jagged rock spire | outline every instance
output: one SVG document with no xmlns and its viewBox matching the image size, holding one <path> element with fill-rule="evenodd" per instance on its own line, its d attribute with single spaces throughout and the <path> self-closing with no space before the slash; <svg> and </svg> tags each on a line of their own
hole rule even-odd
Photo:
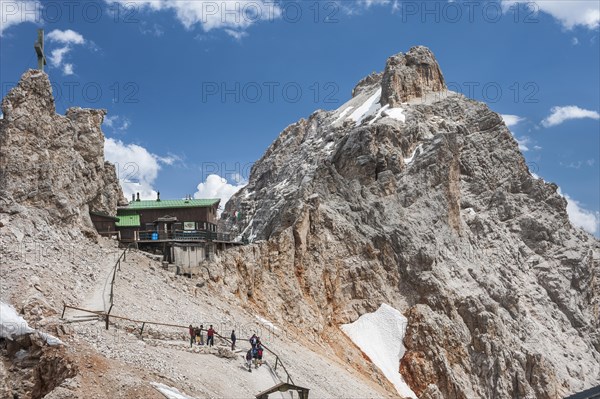
<svg viewBox="0 0 600 399">
<path fill-rule="evenodd" d="M 433 53 L 427 47 L 421 46 L 417 46 L 410 49 L 406 54 L 402 53 L 393 56 L 388 59 L 383 73 L 381 85 L 382 86 L 381 105 L 389 104 L 390 107 L 397 107 L 401 102 L 406 102 L 413 98 L 421 97 L 430 92 L 439 92 L 447 89 L 442 72 Z"/>
<path fill-rule="evenodd" d="M 64 116 L 56 114 L 55 103 L 48 75 L 38 70 L 29 70 L 24 73 L 16 87 L 11 90 L 1 102 L 4 119 L 0 121 L 0 212 L 15 213 L 26 212 L 28 207 L 43 209 L 48 213 L 47 220 L 53 223 L 90 229 L 89 210 L 110 214 L 116 213 L 116 205 L 123 196 L 116 174 L 115 167 L 104 160 L 104 135 L 100 129 L 106 110 L 69 108 Z"/>
</svg>

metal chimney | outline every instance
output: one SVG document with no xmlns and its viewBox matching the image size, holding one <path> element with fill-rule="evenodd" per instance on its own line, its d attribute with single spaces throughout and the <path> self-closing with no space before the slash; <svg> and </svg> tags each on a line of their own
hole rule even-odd
<svg viewBox="0 0 600 399">
<path fill-rule="evenodd" d="M 136 201 L 139 202 L 140 200 L 140 195 L 138 191 L 137 196 L 137 197 Z"/>
</svg>

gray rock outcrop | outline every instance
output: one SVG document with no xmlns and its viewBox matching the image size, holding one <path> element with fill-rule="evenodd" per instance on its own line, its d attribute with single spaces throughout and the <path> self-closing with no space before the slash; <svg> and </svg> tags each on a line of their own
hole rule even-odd
<svg viewBox="0 0 600 399">
<path fill-rule="evenodd" d="M 123 197 L 114 166 L 104 160 L 104 137 L 101 126 L 106 111 L 76 108 L 70 108 L 64 116 L 56 114 L 50 82 L 47 75 L 37 70 L 29 70 L 22 77 L 18 85 L 9 92 L 2 102 L 3 118 L 0 122 L 0 213 L 17 214 L 29 209 L 44 213 L 44 218 L 48 224 L 60 226 L 76 226 L 88 231 L 93 229 L 89 215 L 89 210 L 114 215 L 118 203 Z"/>
</svg>

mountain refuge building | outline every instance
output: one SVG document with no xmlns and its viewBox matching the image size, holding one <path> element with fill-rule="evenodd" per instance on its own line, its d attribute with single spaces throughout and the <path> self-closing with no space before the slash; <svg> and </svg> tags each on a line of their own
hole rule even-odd
<svg viewBox="0 0 600 399">
<path fill-rule="evenodd" d="M 116 235 L 120 242 L 126 245 L 134 245 L 140 249 L 156 254 L 163 255 L 162 260 L 176 268 L 178 273 L 192 275 L 198 272 L 203 262 L 211 260 L 216 252 L 234 245 L 241 245 L 241 242 L 232 241 L 229 234 L 219 231 L 217 227 L 219 199 L 194 199 L 188 196 L 184 199 L 166 200 L 161 200 L 158 192 L 156 200 L 141 200 L 138 193 L 127 205 L 118 207 L 116 217 L 98 214 L 89 214 L 99 234 L 112 236 Z"/>
</svg>

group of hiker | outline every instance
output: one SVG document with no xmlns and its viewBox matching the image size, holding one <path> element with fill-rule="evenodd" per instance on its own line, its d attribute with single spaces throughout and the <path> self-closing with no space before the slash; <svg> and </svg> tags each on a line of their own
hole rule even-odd
<svg viewBox="0 0 600 399">
<path fill-rule="evenodd" d="M 251 349 L 247 351 L 245 358 L 249 373 L 252 372 L 252 363 L 257 368 L 262 365 L 263 354 L 264 348 L 259 337 L 254 333 L 249 340 L 251 347 Z M 205 345 L 203 332 L 205 331 L 204 326 L 194 327 L 190 324 L 189 327 L 190 347 L 193 347 L 194 343 L 199 346 L 201 345 Z M 216 333 L 211 324 L 206 332 L 207 332 L 206 345 L 210 347 L 214 346 L 214 336 Z M 231 350 L 235 352 L 235 347 L 237 339 L 235 332 L 233 329 L 230 336 L 231 342 Z"/>
<path fill-rule="evenodd" d="M 252 373 L 252 363 L 254 363 L 256 369 L 257 368 L 262 365 L 263 353 L 264 349 L 259 338 L 255 333 L 249 340 L 252 347 L 246 354 L 246 363 L 248 367 L 248 371 Z"/>
<path fill-rule="evenodd" d="M 198 345 L 204 345 L 204 338 L 203 334 L 204 328 L 202 324 L 200 327 L 194 327 L 190 324 L 189 328 L 190 342 L 190 347 L 193 347 L 194 342 Z M 206 345 L 212 347 L 214 344 L 214 337 L 215 331 L 212 325 L 210 325 L 208 330 L 206 330 L 207 334 Z"/>
</svg>

